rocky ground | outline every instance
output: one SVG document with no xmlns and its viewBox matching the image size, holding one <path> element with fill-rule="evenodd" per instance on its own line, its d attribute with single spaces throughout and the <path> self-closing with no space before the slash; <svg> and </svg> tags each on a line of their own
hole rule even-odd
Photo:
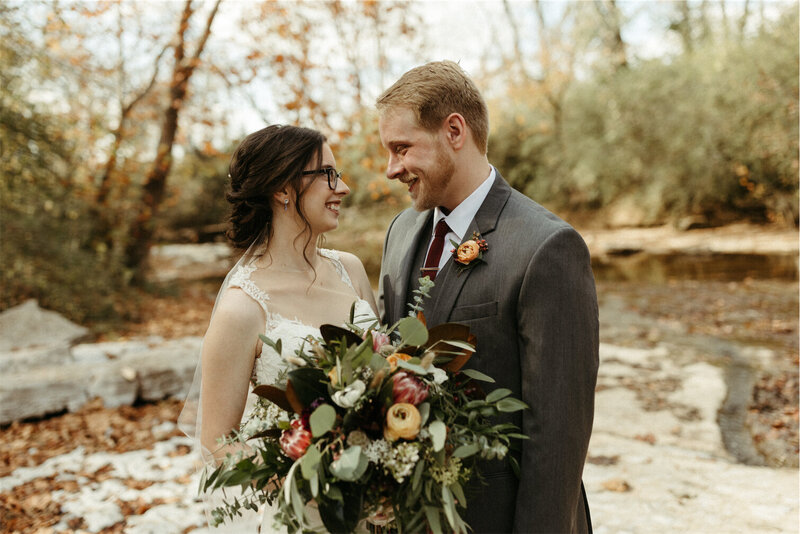
<svg viewBox="0 0 800 534">
<path fill-rule="evenodd" d="M 596 398 L 595 425 L 584 476 L 596 532 L 798 532 L 798 330 L 798 284 L 794 281 L 748 279 L 734 282 L 678 280 L 655 282 L 598 281 L 601 309 L 601 364 Z M 174 426 L 181 402 L 169 400 L 108 410 L 94 401 L 76 412 L 0 428 L 0 532 L 202 532 L 203 515 L 194 495 L 198 482 L 188 442 Z M 216 289 L 212 282 L 187 285 L 170 297 L 150 298 L 151 320 L 118 333 L 114 341 L 158 335 L 168 338 L 203 334 Z"/>
</svg>

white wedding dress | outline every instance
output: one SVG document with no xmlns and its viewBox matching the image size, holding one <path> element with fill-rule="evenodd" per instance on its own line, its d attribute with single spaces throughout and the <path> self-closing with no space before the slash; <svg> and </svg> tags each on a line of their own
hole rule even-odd
<svg viewBox="0 0 800 534">
<path fill-rule="evenodd" d="M 261 353 L 255 360 L 251 384 L 266 384 L 284 387 L 285 383 L 278 382 L 292 366 L 283 357 L 293 355 L 308 336 L 320 337 L 320 328 L 303 323 L 302 318 L 287 318 L 270 311 L 270 296 L 253 282 L 250 275 L 257 269 L 253 263 L 241 267 L 230 277 L 227 287 L 239 288 L 259 304 L 265 312 L 266 322 L 264 335 L 274 341 L 281 340 L 282 346 L 281 356 L 272 347 L 263 342 Z M 350 278 L 340 259 L 337 250 L 317 249 L 320 255 L 330 260 L 346 285 L 352 289 L 355 306 L 355 322 L 363 326 L 368 326 L 377 319 L 369 303 L 358 296 Z M 245 512 L 243 517 L 232 523 L 228 522 L 221 526 L 223 532 L 257 532 L 266 533 L 281 532 L 273 527 L 274 508 L 267 506 L 259 512 Z M 258 397 L 252 393 L 251 386 L 242 422 L 248 421 Z M 316 516 L 315 527 L 325 530 L 315 509 L 307 509 L 312 519 Z M 347 318 L 340 322 L 341 327 Z"/>
</svg>

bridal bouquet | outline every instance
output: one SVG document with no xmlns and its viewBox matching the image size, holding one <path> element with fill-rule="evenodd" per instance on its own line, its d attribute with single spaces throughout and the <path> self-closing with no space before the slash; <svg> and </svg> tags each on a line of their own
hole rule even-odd
<svg viewBox="0 0 800 534">
<path fill-rule="evenodd" d="M 201 492 L 241 486 L 243 493 L 212 512 L 217 524 L 266 502 L 278 505 L 276 520 L 293 532 L 312 529 L 307 503 L 314 502 L 324 527 L 330 532 L 354 532 L 357 527 L 400 532 L 466 532 L 468 527 L 459 513 L 467 504 L 464 488 L 473 477 L 479 477 L 477 460 L 508 458 L 517 473 L 516 459 L 508 452 L 515 438 L 525 438 L 512 423 L 493 424 L 492 418 L 502 412 L 514 412 L 527 407 L 500 387 L 485 395 L 478 382 L 494 382 L 489 376 L 463 367 L 474 350 L 474 339 L 467 326 L 449 323 L 427 329 L 420 314 L 404 318 L 391 327 L 357 327 L 352 314 L 347 329 L 323 324 L 320 338 L 309 338 L 294 355 L 283 356 L 292 363 L 284 389 L 262 384 L 253 390 L 260 397 L 255 419 L 246 422 L 239 434 L 225 439 L 227 443 L 246 441 L 248 451 L 230 455 L 201 481 Z M 281 353 L 281 340 L 261 339 Z"/>
</svg>

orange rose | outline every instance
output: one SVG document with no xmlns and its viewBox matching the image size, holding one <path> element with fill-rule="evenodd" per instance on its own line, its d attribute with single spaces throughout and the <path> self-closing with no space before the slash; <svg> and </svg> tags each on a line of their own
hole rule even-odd
<svg viewBox="0 0 800 534">
<path fill-rule="evenodd" d="M 415 438 L 420 431 L 421 416 L 418 410 L 413 404 L 405 403 L 399 403 L 391 406 L 386 415 L 386 421 L 384 429 L 384 438 L 388 441 L 394 441 L 400 438 L 410 440 Z"/>
<path fill-rule="evenodd" d="M 477 258 L 480 252 L 480 245 L 474 240 L 468 240 L 459 246 L 456 252 L 458 262 L 464 264 L 468 264 Z"/>
<path fill-rule="evenodd" d="M 411 359 L 410 355 L 402 353 L 394 353 L 386 358 L 390 366 L 390 372 L 396 371 L 397 366 L 397 362 L 400 360 L 407 361 Z"/>
</svg>

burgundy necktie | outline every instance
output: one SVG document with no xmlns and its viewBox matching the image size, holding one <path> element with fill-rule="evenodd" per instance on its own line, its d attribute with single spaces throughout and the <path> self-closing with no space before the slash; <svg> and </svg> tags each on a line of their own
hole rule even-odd
<svg viewBox="0 0 800 534">
<path fill-rule="evenodd" d="M 444 218 L 441 218 L 437 224 L 434 231 L 434 238 L 429 248 L 424 266 L 421 270 L 423 276 L 429 276 L 431 280 L 434 280 L 439 269 L 439 264 L 444 244 L 445 235 L 451 231 Z"/>
</svg>

